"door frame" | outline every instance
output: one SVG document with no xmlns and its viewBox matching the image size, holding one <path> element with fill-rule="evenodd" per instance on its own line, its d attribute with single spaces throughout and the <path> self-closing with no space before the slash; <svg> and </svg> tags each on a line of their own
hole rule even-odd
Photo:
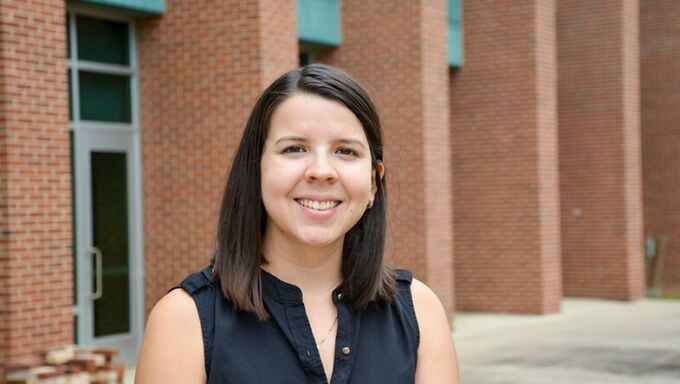
<svg viewBox="0 0 680 384">
<path fill-rule="evenodd" d="M 77 264 L 75 284 L 77 288 L 75 293 L 73 311 L 78 323 L 74 341 L 78 344 L 90 346 L 114 346 L 120 348 L 120 359 L 130 366 L 134 366 L 143 335 L 145 312 L 144 294 L 145 288 L 143 221 L 143 189 L 141 143 L 139 118 L 138 77 L 136 35 L 134 21 L 128 18 L 114 16 L 114 11 L 106 12 L 85 6 L 68 5 L 67 9 L 71 43 L 68 67 L 71 71 L 71 101 L 73 120 L 69 123 L 73 134 L 73 170 L 75 197 L 76 240 L 73 245 Z M 130 282 L 130 333 L 125 336 L 110 336 L 94 338 L 92 320 L 94 316 L 94 306 L 89 296 L 94 289 L 91 279 L 92 259 L 88 251 L 92 245 L 91 210 L 90 181 L 91 177 L 89 165 L 91 149 L 106 149 L 99 146 L 91 146 L 97 142 L 97 138 L 108 137 L 120 137 L 120 139 L 128 142 L 129 154 L 127 159 L 128 169 L 129 270 Z M 83 121 L 79 119 L 80 113 L 78 71 L 84 69 L 90 71 L 111 74 L 121 74 L 130 76 L 131 123 L 118 123 Z M 129 23 L 130 67 L 77 60 L 77 35 L 75 27 L 75 19 L 77 15 L 87 16 L 115 21 Z M 123 338 L 131 339 L 128 347 L 121 348 L 116 344 Z"/>
<path fill-rule="evenodd" d="M 136 355 L 141 325 L 139 317 L 139 306 L 142 290 L 135 272 L 139 253 L 135 251 L 138 247 L 140 231 L 135 219 L 136 213 L 140 207 L 139 201 L 135 196 L 135 157 L 134 133 L 112 130 L 92 130 L 81 133 L 78 151 L 81 155 L 76 168 L 79 175 L 77 185 L 78 190 L 77 201 L 77 249 L 78 325 L 78 343 L 85 345 L 103 346 L 119 348 L 123 359 L 129 363 Z M 95 337 L 93 325 L 94 313 L 94 302 L 89 296 L 95 289 L 93 281 L 93 272 L 95 268 L 90 251 L 92 244 L 92 222 L 91 159 L 89 155 L 93 152 L 126 153 L 128 241 L 128 256 L 130 300 L 129 304 L 130 316 L 130 331 L 124 334 Z"/>
</svg>

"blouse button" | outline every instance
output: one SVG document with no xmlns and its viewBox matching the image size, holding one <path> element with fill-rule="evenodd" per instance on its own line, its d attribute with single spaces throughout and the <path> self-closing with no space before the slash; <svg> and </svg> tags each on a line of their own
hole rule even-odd
<svg viewBox="0 0 680 384">
<path fill-rule="evenodd" d="M 342 353 L 345 355 L 349 355 L 351 351 L 349 347 L 346 346 L 342 348 Z"/>
</svg>

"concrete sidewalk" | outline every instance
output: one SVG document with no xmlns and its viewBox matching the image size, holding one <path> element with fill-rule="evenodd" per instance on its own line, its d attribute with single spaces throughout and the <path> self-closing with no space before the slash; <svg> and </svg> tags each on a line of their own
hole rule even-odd
<svg viewBox="0 0 680 384">
<path fill-rule="evenodd" d="M 663 384 L 680 383 L 680 300 L 647 299 L 636 302 L 624 302 L 584 299 L 564 299 L 561 314 L 542 316 L 498 315 L 457 312 L 455 318 L 455 330 L 454 334 L 461 370 L 461 383 L 466 384 L 519 383 L 549 383 L 553 384 L 572 383 L 648 383 Z"/>
</svg>

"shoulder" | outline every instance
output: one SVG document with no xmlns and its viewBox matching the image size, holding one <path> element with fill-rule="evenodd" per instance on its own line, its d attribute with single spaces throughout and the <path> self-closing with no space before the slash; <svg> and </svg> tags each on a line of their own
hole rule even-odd
<svg viewBox="0 0 680 384">
<path fill-rule="evenodd" d="M 193 298 L 184 289 L 174 289 L 163 297 L 154 307 L 150 314 L 148 319 L 136 370 L 136 383 L 140 384 L 161 382 L 166 383 L 206 383 L 201 325 L 197 308 Z"/>
<path fill-rule="evenodd" d="M 150 313 L 148 323 L 153 323 L 159 325 L 164 325 L 169 327 L 176 326 L 190 325 L 195 322 L 200 325 L 197 308 L 193 298 L 183 289 L 178 288 L 171 291 L 158 301 Z"/>
<path fill-rule="evenodd" d="M 439 310 L 444 311 L 443 305 L 436 294 L 429 287 L 419 280 L 413 277 L 411 284 L 411 291 L 417 315 L 419 318 L 434 310 L 435 311 Z"/>
<path fill-rule="evenodd" d="M 414 278 L 411 284 L 411 293 L 420 331 L 420 341 L 418 349 L 418 363 L 416 374 L 416 383 L 445 382 L 458 383 L 458 366 L 451 328 L 448 320 L 448 316 L 438 296 L 424 283 Z"/>
<path fill-rule="evenodd" d="M 429 333 L 435 332 L 439 334 L 444 333 L 451 334 L 451 329 L 448 321 L 448 317 L 440 300 L 431 288 L 416 278 L 413 278 L 411 284 L 411 294 L 416 317 L 418 322 L 421 333 L 421 338 Z M 445 335 L 436 335 L 440 337 Z"/>
<path fill-rule="evenodd" d="M 176 288 L 181 288 L 185 291 L 190 295 L 195 297 L 207 291 L 206 287 L 207 288 L 213 288 L 217 285 L 217 281 L 213 279 L 211 271 L 211 267 L 207 267 L 199 271 L 191 274 L 184 279 Z"/>
<path fill-rule="evenodd" d="M 406 294 L 413 305 L 418 322 L 424 321 L 428 321 L 430 317 L 430 313 L 439 311 L 443 313 L 444 309 L 438 297 L 429 287 L 419 280 L 413 277 L 412 271 L 398 268 L 395 272 L 395 279 L 400 291 Z"/>
</svg>

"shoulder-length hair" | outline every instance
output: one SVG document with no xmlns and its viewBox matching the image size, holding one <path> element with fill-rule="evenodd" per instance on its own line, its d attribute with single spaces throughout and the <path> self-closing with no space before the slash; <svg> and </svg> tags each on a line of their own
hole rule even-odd
<svg viewBox="0 0 680 384">
<path fill-rule="evenodd" d="M 266 229 L 267 214 L 262 201 L 260 164 L 272 114 L 284 100 L 296 94 L 309 94 L 340 102 L 355 114 L 362 126 L 370 147 L 372 167 L 376 174 L 377 189 L 373 205 L 345 235 L 342 256 L 342 292 L 348 296 L 357 309 L 364 309 L 373 301 L 392 302 L 396 291 L 394 271 L 386 265 L 384 257 L 387 200 L 385 179 L 379 176 L 377 168 L 383 159 L 382 136 L 380 121 L 375 108 L 366 91 L 347 74 L 335 68 L 320 64 L 312 64 L 288 72 L 277 79 L 260 95 L 252 110 L 233 161 L 223 196 L 219 216 L 213 266 L 213 277 L 219 280 L 222 292 L 233 304 L 235 308 L 252 313 L 263 320 L 268 317 L 262 298 L 261 265 L 266 262 L 262 256 L 264 234 Z"/>
</svg>

